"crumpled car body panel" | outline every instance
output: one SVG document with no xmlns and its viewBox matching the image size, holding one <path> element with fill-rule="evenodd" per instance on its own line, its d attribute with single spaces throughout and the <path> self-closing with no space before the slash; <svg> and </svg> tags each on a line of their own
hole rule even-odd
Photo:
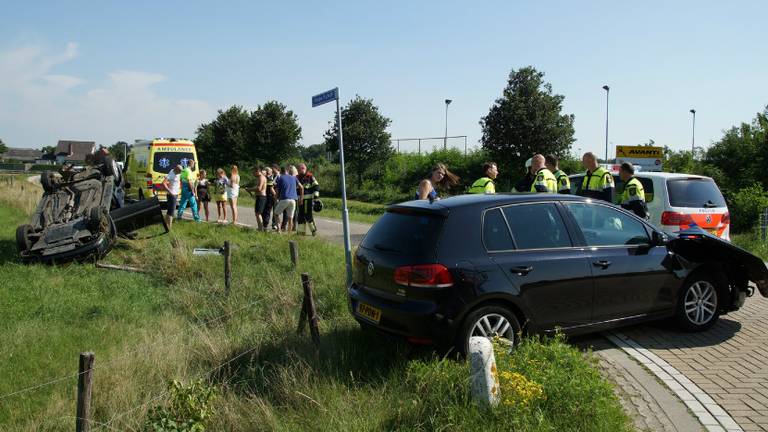
<svg viewBox="0 0 768 432">
<path fill-rule="evenodd" d="M 768 297 L 768 269 L 762 259 L 743 249 L 733 244 L 707 232 L 698 227 L 692 227 L 677 233 L 677 237 L 669 241 L 668 247 L 678 255 L 689 261 L 698 263 L 707 262 L 716 262 L 728 264 L 742 272 L 746 279 L 754 283 L 763 297 Z"/>
</svg>

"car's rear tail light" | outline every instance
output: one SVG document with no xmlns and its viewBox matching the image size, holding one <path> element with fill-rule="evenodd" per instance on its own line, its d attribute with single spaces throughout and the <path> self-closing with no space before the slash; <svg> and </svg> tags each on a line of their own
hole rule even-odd
<svg viewBox="0 0 768 432">
<path fill-rule="evenodd" d="M 729 212 L 725 212 L 722 217 L 721 220 L 721 224 L 724 225 L 729 225 L 730 223 L 730 216 Z"/>
<path fill-rule="evenodd" d="M 447 267 L 440 264 L 428 264 L 424 265 L 415 265 L 396 267 L 394 274 L 394 279 L 397 284 L 407 286 L 429 288 L 442 288 L 451 287 L 454 283 L 453 278 Z"/>
<path fill-rule="evenodd" d="M 689 214 L 680 213 L 674 212 L 664 211 L 661 216 L 661 225 L 671 225 L 675 226 L 690 225 L 694 224 L 693 217 Z"/>
</svg>

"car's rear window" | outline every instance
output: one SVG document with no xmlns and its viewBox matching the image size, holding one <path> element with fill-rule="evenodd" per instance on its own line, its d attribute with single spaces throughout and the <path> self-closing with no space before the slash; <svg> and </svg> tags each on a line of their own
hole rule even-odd
<svg viewBox="0 0 768 432">
<path fill-rule="evenodd" d="M 719 189 L 713 180 L 706 178 L 682 178 L 678 179 L 668 179 L 667 183 L 670 205 L 674 207 L 704 208 L 721 207 L 727 207 L 726 203 Z"/>
<path fill-rule="evenodd" d="M 361 247 L 368 249 L 392 253 L 398 253 L 408 255 L 434 255 L 439 235 L 444 221 L 444 217 L 413 213 L 403 213 L 388 211 L 378 220 L 368 232 L 361 243 Z"/>
<path fill-rule="evenodd" d="M 172 169 L 176 165 L 181 165 L 184 169 L 190 160 L 194 160 L 194 153 L 188 152 L 156 152 L 153 156 L 153 170 L 157 172 L 166 173 Z"/>
</svg>

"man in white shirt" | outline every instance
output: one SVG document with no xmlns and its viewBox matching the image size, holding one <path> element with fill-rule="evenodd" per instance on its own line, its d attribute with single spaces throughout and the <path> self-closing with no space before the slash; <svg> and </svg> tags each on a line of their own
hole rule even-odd
<svg viewBox="0 0 768 432">
<path fill-rule="evenodd" d="M 167 206 L 166 223 L 169 230 L 170 230 L 174 216 L 178 196 L 180 192 L 181 184 L 181 180 L 180 176 L 182 169 L 181 165 L 176 165 L 168 174 L 163 181 L 163 185 L 166 191 Z"/>
</svg>

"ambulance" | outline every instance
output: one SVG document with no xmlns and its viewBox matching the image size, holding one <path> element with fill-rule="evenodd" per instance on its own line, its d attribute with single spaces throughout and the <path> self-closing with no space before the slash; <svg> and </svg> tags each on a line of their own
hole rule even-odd
<svg viewBox="0 0 768 432">
<path fill-rule="evenodd" d="M 126 178 L 129 197 L 140 200 L 156 195 L 160 201 L 166 201 L 166 192 L 162 185 L 164 178 L 177 164 L 185 168 L 191 160 L 197 161 L 197 155 L 194 143 L 188 139 L 166 138 L 160 138 L 152 140 L 137 140 L 128 154 L 126 172 Z M 198 169 L 197 163 L 192 172 L 193 179 L 197 179 Z"/>
</svg>

